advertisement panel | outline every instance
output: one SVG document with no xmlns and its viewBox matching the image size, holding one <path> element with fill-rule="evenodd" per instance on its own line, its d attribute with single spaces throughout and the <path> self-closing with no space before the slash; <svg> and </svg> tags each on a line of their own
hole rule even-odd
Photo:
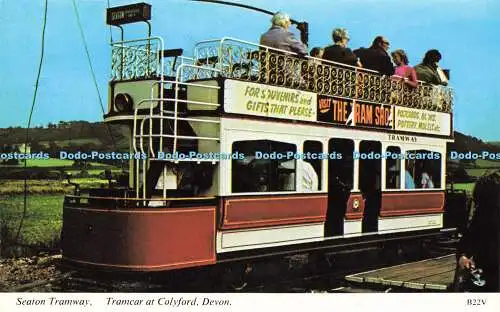
<svg viewBox="0 0 500 312">
<path fill-rule="evenodd" d="M 396 106 L 395 109 L 395 130 L 438 135 L 445 135 L 447 136 L 451 134 L 451 115 L 447 113 L 423 110 L 404 107 Z"/>
<path fill-rule="evenodd" d="M 334 97 L 319 95 L 318 98 L 318 121 L 337 124 L 342 124 L 352 126 L 360 126 L 387 129 L 392 127 L 392 109 L 390 105 L 387 105 L 355 101 L 348 99 L 334 98 Z"/>
<path fill-rule="evenodd" d="M 226 80 L 224 87 L 224 108 L 226 112 L 259 116 L 306 121 L 317 121 L 317 96 L 315 93 L 255 83 L 232 80 Z"/>
</svg>

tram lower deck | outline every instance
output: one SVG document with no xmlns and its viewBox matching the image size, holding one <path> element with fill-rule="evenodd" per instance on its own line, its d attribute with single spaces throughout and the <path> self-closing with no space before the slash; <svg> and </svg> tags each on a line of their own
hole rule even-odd
<svg viewBox="0 0 500 312">
<path fill-rule="evenodd" d="M 203 188 L 189 184 L 193 189 L 181 198 L 172 196 L 181 194 L 175 189 L 166 190 L 167 197 L 163 197 L 162 185 L 175 176 L 163 160 L 156 160 L 164 165 L 150 198 L 136 198 L 135 191 L 121 197 L 112 197 L 117 192 L 91 193 L 89 197 L 67 196 L 64 209 L 63 247 L 65 259 L 71 262 L 103 269 L 142 271 L 154 271 L 203 266 L 245 257 L 260 257 L 270 253 L 275 254 L 334 246 L 350 242 L 362 243 L 408 237 L 417 234 L 439 233 L 442 228 L 445 199 L 444 177 L 446 142 L 442 139 L 409 135 L 397 135 L 352 128 L 333 128 L 327 125 L 312 125 L 291 121 L 263 120 L 259 118 L 239 118 L 229 115 L 220 118 L 220 154 L 237 155 L 234 159 L 220 160 L 204 164 L 211 182 L 203 181 Z M 427 155 L 423 160 L 372 156 L 376 154 L 382 155 L 389 151 L 400 154 L 411 153 Z M 422 178 L 424 166 L 433 180 L 433 188 L 423 187 Z"/>
</svg>

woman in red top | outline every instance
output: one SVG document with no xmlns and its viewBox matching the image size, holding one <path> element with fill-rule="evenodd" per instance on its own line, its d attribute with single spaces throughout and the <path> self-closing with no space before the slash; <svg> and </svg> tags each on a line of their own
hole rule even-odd
<svg viewBox="0 0 500 312">
<path fill-rule="evenodd" d="M 417 80 L 417 76 L 414 68 L 408 65 L 408 59 L 407 55 L 405 51 L 401 49 L 392 52 L 391 55 L 394 62 L 397 66 L 395 69 L 395 75 L 404 79 L 404 83 L 408 86 L 414 88 L 418 86 Z"/>
</svg>

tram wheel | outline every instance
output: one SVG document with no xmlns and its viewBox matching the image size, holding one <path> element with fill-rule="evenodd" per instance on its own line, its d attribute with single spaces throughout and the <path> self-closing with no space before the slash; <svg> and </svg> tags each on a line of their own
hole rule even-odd
<svg viewBox="0 0 500 312">
<path fill-rule="evenodd" d="M 234 291 L 239 291 L 243 290 L 248 286 L 248 282 L 249 276 L 253 270 L 253 269 L 250 263 L 237 263 L 235 264 L 231 264 L 225 267 L 222 275 L 222 283 L 225 288 Z"/>
</svg>

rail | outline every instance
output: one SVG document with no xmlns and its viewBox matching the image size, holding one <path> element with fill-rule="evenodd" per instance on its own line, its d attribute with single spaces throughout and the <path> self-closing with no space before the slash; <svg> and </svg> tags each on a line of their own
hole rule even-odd
<svg viewBox="0 0 500 312">
<path fill-rule="evenodd" d="M 121 210 L 126 211 L 141 208 L 156 208 L 160 207 L 169 208 L 176 205 L 174 203 L 183 202 L 189 202 L 198 203 L 217 200 L 215 196 L 178 197 L 169 197 L 165 196 L 156 198 L 148 198 L 148 199 L 137 197 L 111 197 L 85 195 L 66 195 L 64 199 L 64 207 L 76 209 L 89 209 L 98 210 L 102 209 L 107 210 Z"/>
<path fill-rule="evenodd" d="M 203 141 L 219 141 L 218 132 L 215 136 L 197 135 L 186 135 L 179 132 L 179 122 L 190 123 L 218 124 L 221 122 L 202 117 L 194 118 L 186 118 L 184 112 L 179 108 L 179 104 L 194 104 L 209 107 L 216 108 L 222 104 L 195 100 L 183 99 L 180 93 L 181 87 L 191 86 L 207 89 L 219 89 L 220 87 L 207 85 L 195 82 L 185 82 L 190 77 L 196 77 L 196 79 L 211 78 L 218 76 L 219 70 L 190 64 L 190 58 L 184 58 L 179 62 L 162 64 L 160 77 L 151 83 L 150 98 L 143 99 L 138 102 L 134 109 L 133 138 L 132 142 L 134 151 L 146 154 L 149 160 L 177 162 L 182 162 L 192 161 L 203 162 L 207 160 L 179 159 L 162 159 L 157 157 L 157 152 L 167 151 L 174 154 L 178 151 L 178 140 Z M 136 193 L 146 197 L 146 172 L 149 165 L 146 160 L 136 160 Z M 169 79 L 163 76 L 164 71 L 169 76 L 175 68 L 175 75 Z M 155 89 L 159 86 L 160 92 L 155 98 Z M 173 91 L 173 95 L 167 96 L 165 90 Z M 166 189 L 164 185 L 163 190 L 163 196 L 166 197 Z M 144 110 L 150 111 L 147 115 L 143 116 Z M 163 180 L 167 179 L 163 170 Z"/>
<path fill-rule="evenodd" d="M 451 88 L 431 85 L 419 82 L 417 88 L 407 87 L 403 80 L 395 77 L 382 76 L 374 71 L 307 56 L 303 57 L 291 52 L 280 50 L 233 38 L 226 38 L 203 41 L 196 44 L 194 52 L 194 59 L 197 64 L 218 69 L 223 77 L 253 82 L 292 88 L 330 96 L 373 103 L 402 106 L 451 113 L 453 104 L 453 92 Z"/>
<path fill-rule="evenodd" d="M 123 80 L 142 79 L 146 77 L 157 77 L 163 75 L 163 60 L 161 56 L 164 48 L 164 44 L 161 37 L 147 37 L 149 38 L 114 42 L 111 45 L 111 81 Z"/>
<path fill-rule="evenodd" d="M 307 56 L 303 57 L 291 52 L 272 48 L 246 41 L 228 37 L 198 42 L 195 46 L 193 58 L 184 56 L 162 60 L 163 42 L 158 36 L 149 38 L 112 43 L 112 80 L 122 80 L 156 78 L 164 74 L 178 81 L 188 81 L 218 77 L 222 77 L 286 87 L 313 92 L 324 95 L 347 99 L 387 105 L 396 105 L 421 109 L 451 113 L 453 104 L 453 90 L 449 87 L 430 85 L 419 81 L 417 89 L 407 86 L 402 79 L 380 75 L 374 71 Z M 182 77 L 176 77 L 181 67 Z M 218 72 L 211 72 L 206 69 L 214 69 Z"/>
<path fill-rule="evenodd" d="M 183 65 L 185 64 L 190 65 L 194 65 L 194 59 L 190 57 L 182 56 L 180 56 L 176 58 L 174 57 L 169 57 L 165 59 L 164 64 L 164 69 L 165 75 L 172 77 L 175 77 L 178 69 Z"/>
</svg>

